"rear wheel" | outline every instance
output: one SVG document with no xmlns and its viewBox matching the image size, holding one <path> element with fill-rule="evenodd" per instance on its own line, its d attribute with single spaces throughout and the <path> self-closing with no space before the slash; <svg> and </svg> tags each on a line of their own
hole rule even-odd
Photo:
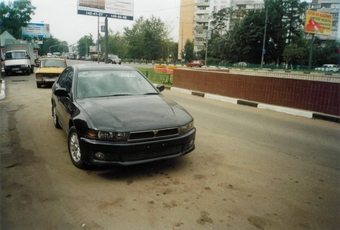
<svg viewBox="0 0 340 230">
<path fill-rule="evenodd" d="M 83 156 L 82 154 L 84 150 L 81 149 L 80 144 L 79 137 L 75 128 L 76 127 L 71 127 L 68 134 L 68 148 L 70 157 L 72 162 L 77 168 L 84 169 L 88 166 L 85 161 L 82 160 Z"/>
</svg>

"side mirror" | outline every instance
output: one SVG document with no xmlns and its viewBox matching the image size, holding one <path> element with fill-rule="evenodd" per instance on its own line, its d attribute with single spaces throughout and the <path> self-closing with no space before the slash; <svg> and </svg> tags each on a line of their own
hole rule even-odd
<svg viewBox="0 0 340 230">
<path fill-rule="evenodd" d="M 156 87 L 161 93 L 165 88 L 165 86 L 161 84 L 159 85 L 157 85 Z"/>
<path fill-rule="evenodd" d="M 67 88 L 56 88 L 54 92 L 54 93 L 56 96 L 67 97 L 69 95 L 67 90 L 65 89 Z"/>
</svg>

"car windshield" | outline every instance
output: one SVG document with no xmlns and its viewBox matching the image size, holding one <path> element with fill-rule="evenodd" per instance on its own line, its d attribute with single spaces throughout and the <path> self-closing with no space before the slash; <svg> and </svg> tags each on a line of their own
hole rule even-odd
<svg viewBox="0 0 340 230">
<path fill-rule="evenodd" d="M 7 60 L 12 59 L 25 59 L 27 56 L 28 55 L 24 52 L 9 52 L 7 53 L 6 53 L 5 57 Z"/>
<path fill-rule="evenodd" d="M 78 73 L 76 94 L 78 98 L 102 97 L 115 96 L 143 95 L 158 94 L 158 93 L 148 80 L 145 79 L 138 71 L 132 70 L 124 71 L 126 70 L 122 70 L 116 71 L 83 71 Z"/>
<path fill-rule="evenodd" d="M 41 67 L 59 67 L 66 68 L 65 62 L 62 60 L 41 60 Z"/>
</svg>

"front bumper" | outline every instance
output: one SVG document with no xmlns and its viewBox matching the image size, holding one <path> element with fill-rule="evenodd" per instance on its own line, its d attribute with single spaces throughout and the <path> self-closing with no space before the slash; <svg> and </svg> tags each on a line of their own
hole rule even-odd
<svg viewBox="0 0 340 230">
<path fill-rule="evenodd" d="M 5 66 L 4 68 L 5 72 L 10 73 L 23 73 L 27 71 L 28 67 L 16 66 Z"/>
<path fill-rule="evenodd" d="M 175 137 L 138 142 L 126 142 L 122 143 L 93 140 L 85 138 L 80 138 L 80 143 L 82 151 L 83 160 L 88 163 L 94 165 L 132 165 L 180 157 L 194 150 L 195 146 L 194 142 L 195 140 L 196 130 L 195 128 L 183 135 Z M 96 157 L 100 151 L 101 158 Z"/>
</svg>

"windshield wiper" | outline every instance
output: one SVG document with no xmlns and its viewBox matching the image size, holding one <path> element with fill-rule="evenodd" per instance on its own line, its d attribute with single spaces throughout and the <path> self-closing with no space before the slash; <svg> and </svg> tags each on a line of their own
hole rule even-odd
<svg viewBox="0 0 340 230">
<path fill-rule="evenodd" d="M 110 95 L 100 96 L 103 97 L 108 97 L 121 96 L 130 96 L 133 94 L 112 94 L 114 95 Z"/>
<path fill-rule="evenodd" d="M 160 93 L 156 92 L 151 92 L 143 94 L 144 95 L 158 95 Z"/>
</svg>

